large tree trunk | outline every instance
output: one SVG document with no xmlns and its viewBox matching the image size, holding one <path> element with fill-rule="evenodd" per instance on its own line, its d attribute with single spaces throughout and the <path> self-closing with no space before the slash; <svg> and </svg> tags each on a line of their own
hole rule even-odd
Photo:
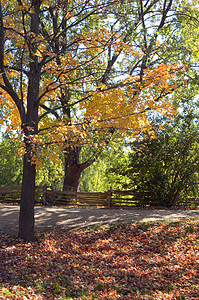
<svg viewBox="0 0 199 300">
<path fill-rule="evenodd" d="M 27 123 L 24 130 L 25 134 L 25 148 L 26 152 L 24 156 L 23 163 L 23 173 L 22 184 L 20 205 L 19 228 L 19 237 L 27 241 L 31 241 L 35 239 L 34 230 L 34 210 L 35 188 L 36 165 L 34 161 L 35 158 L 36 146 L 32 138 L 36 134 L 38 133 L 38 108 L 35 102 L 37 101 L 32 101 L 33 104 L 28 107 L 27 116 Z M 33 88 L 37 86 L 36 85 L 32 85 Z"/>
<path fill-rule="evenodd" d="M 65 170 L 64 181 L 63 190 L 66 191 L 78 191 L 79 184 L 79 180 L 81 175 L 81 171 L 78 165 L 76 164 L 70 165 L 69 166 L 67 162 L 65 165 Z"/>
<path fill-rule="evenodd" d="M 35 157 L 34 157 L 36 150 L 36 145 L 34 141 L 34 136 L 38 134 L 38 121 L 39 89 L 41 72 L 41 68 L 39 64 L 37 55 L 35 55 L 36 51 L 38 47 L 38 43 L 33 39 L 32 43 L 29 45 L 30 49 L 29 55 L 30 57 L 30 62 L 27 101 L 27 107 L 26 122 L 22 126 L 25 136 L 25 148 L 26 152 L 24 156 L 23 167 L 23 176 L 22 185 L 20 206 L 19 229 L 19 237 L 27 241 L 31 241 L 35 239 L 34 230 L 34 210 L 35 188 L 35 184 L 36 166 L 34 161 Z M 35 36 L 39 36 L 39 19 L 41 0 L 32 0 L 32 6 L 35 12 L 31 14 L 31 21 L 30 30 Z"/>
<path fill-rule="evenodd" d="M 25 137 L 25 148 L 26 152 L 24 156 L 23 165 L 23 172 L 22 185 L 20 205 L 19 230 L 19 237 L 26 241 L 30 241 L 34 240 L 34 210 L 35 188 L 36 165 L 34 161 L 36 152 L 36 145 L 33 139 L 34 135 L 37 135 L 38 131 L 38 108 L 37 103 L 38 95 L 34 95 L 36 91 L 39 91 L 38 87 L 38 78 L 33 77 L 32 84 L 29 89 L 30 95 L 28 95 L 29 100 L 33 99 L 27 109 L 27 122 L 24 129 Z M 34 93 L 30 91 L 34 88 Z"/>
<path fill-rule="evenodd" d="M 22 183 L 21 198 L 20 207 L 19 228 L 19 237 L 27 241 L 31 241 L 35 239 L 34 230 L 34 208 L 35 186 L 35 177 L 36 171 L 35 164 L 31 164 L 28 153 L 27 152 L 24 156 L 23 167 L 23 178 Z"/>
<path fill-rule="evenodd" d="M 79 181 L 82 172 L 88 167 L 96 160 L 97 156 L 97 154 L 93 157 L 82 163 L 79 162 L 81 147 L 71 146 L 72 147 L 67 147 L 64 152 L 65 173 L 64 178 L 63 190 L 68 191 L 78 191 Z"/>
<path fill-rule="evenodd" d="M 79 160 L 80 148 L 74 147 L 68 147 L 65 152 L 64 162 L 65 164 L 65 171 L 63 189 L 65 191 L 77 191 L 78 189 L 80 176 L 82 171 L 81 166 L 79 163 Z"/>
</svg>

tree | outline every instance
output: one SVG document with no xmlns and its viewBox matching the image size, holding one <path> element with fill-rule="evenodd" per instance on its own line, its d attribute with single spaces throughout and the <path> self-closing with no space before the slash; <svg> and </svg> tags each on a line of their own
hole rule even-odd
<svg viewBox="0 0 199 300">
<path fill-rule="evenodd" d="M 117 137 L 124 139 L 125 133 L 130 129 L 134 136 L 144 130 L 150 130 L 150 125 L 147 119 L 149 110 L 171 109 L 166 102 L 161 101 L 177 87 L 171 81 L 173 74 L 178 70 L 178 66 L 163 64 L 161 60 L 156 60 L 158 53 L 162 53 L 166 46 L 159 44 L 158 39 L 172 10 L 173 1 L 143 1 L 135 2 L 119 1 L 104 10 L 104 15 L 99 18 L 94 17 L 83 25 L 83 31 L 87 30 L 87 40 L 83 42 L 81 58 L 89 62 L 85 68 L 77 71 L 75 75 L 70 73 L 73 79 L 73 84 L 61 85 L 58 97 L 59 101 L 42 108 L 47 112 L 56 112 L 55 117 L 63 125 L 61 135 L 56 128 L 51 131 L 52 143 L 57 137 L 57 143 L 61 145 L 64 154 L 65 162 L 64 190 L 70 189 L 77 190 L 81 173 L 95 161 L 115 133 L 121 133 Z M 57 39 L 56 47 L 53 51 L 58 54 L 62 48 L 62 41 Z M 54 23 L 54 32 L 58 26 L 59 20 L 58 15 L 55 11 L 53 15 Z M 81 162 L 81 152 L 84 147 L 87 151 L 85 159 Z M 54 68 L 55 74 L 60 67 L 61 62 L 60 57 Z M 75 36 L 71 33 L 68 38 L 72 42 Z M 111 15 L 111 22 L 106 19 L 107 15 Z M 82 25 L 77 24 L 76 34 Z M 51 94 L 47 101 L 51 101 Z"/>
<path fill-rule="evenodd" d="M 18 154 L 19 147 L 18 146 L 12 138 L 7 136 L 6 137 L 4 136 L 1 141 L 0 144 L 0 162 L 1 160 L 0 169 L 0 185 L 6 185 L 10 186 L 15 185 L 20 185 L 22 180 L 22 167 L 21 158 Z"/>
<path fill-rule="evenodd" d="M 35 42 L 28 40 L 27 41 L 29 53 L 29 69 L 28 80 L 27 103 L 27 111 L 25 110 L 25 106 L 23 100 L 23 95 L 19 96 L 10 81 L 5 68 L 5 40 L 9 41 L 9 37 L 5 36 L 5 28 L 3 22 L 3 14 L 2 7 L 0 7 L 0 65 L 2 80 L 1 87 L 12 99 L 16 105 L 20 115 L 21 123 L 25 136 L 25 142 L 26 152 L 24 156 L 23 178 L 22 182 L 21 201 L 20 210 L 19 233 L 20 237 L 26 240 L 34 240 L 34 203 L 35 181 L 36 168 L 35 164 L 31 163 L 31 157 L 34 152 L 34 144 L 31 140 L 32 135 L 38 133 L 38 107 L 39 83 L 41 68 L 38 62 L 38 57 L 34 54 L 37 47 Z M 31 14 L 29 27 L 29 31 L 37 37 L 39 33 L 39 17 L 40 1 L 32 1 L 31 5 L 34 10 Z M 22 10 L 22 17 L 24 22 L 25 16 Z M 22 62 L 21 64 L 21 73 L 22 71 Z"/>
<path fill-rule="evenodd" d="M 20 208 L 19 231 L 19 236 L 26 240 L 34 240 L 34 202 L 36 163 L 34 159 L 38 142 L 38 125 L 43 116 L 39 114 L 39 106 L 46 93 L 42 91 L 41 87 L 45 80 L 45 90 L 52 92 L 57 86 L 56 79 L 53 83 L 48 81 L 45 75 L 48 69 L 44 69 L 59 58 L 50 50 L 56 48 L 56 41 L 57 37 L 62 37 L 62 52 L 64 52 L 65 46 L 64 36 L 66 32 L 66 25 L 62 31 L 62 25 L 66 23 L 70 14 L 67 10 L 67 5 L 68 1 L 60 2 L 58 8 L 62 3 L 62 17 L 60 14 L 61 22 L 58 31 L 51 34 L 51 30 L 53 27 L 53 16 L 51 13 L 57 4 L 53 1 L 44 1 L 39 0 L 25 1 L 2 1 L 0 8 L 0 56 L 1 82 L 0 86 L 3 91 L 2 98 L 8 103 L 15 103 L 14 109 L 17 110 L 17 114 L 24 135 L 25 149 L 23 164 L 23 173 L 21 197 Z M 82 22 L 97 10 L 101 6 L 94 3 L 92 6 L 87 0 L 86 3 L 78 6 L 78 2 L 73 4 L 80 13 L 85 11 L 85 15 L 74 23 Z M 45 28 L 44 21 L 51 16 L 51 23 Z M 68 49 L 80 42 L 79 38 L 73 42 L 72 45 L 68 45 Z M 18 76 L 19 82 L 13 81 L 13 75 Z M 48 44 L 48 48 L 44 50 L 45 46 L 44 40 Z M 72 28 L 73 24 L 67 25 Z"/>
<path fill-rule="evenodd" d="M 26 240 L 34 240 L 34 197 L 36 169 L 47 145 L 49 146 L 47 154 L 54 156 L 53 145 L 57 145 L 65 152 L 66 172 L 64 186 L 69 185 L 76 188 L 79 177 L 83 169 L 91 163 L 95 158 L 88 159 L 84 164 L 79 164 L 79 154 L 83 144 L 91 145 L 103 143 L 107 144 L 110 138 L 117 129 L 121 136 L 130 128 L 135 133 L 152 129 L 148 120 L 148 110 L 173 112 L 166 98 L 177 86 L 173 81 L 180 66 L 168 65 L 157 62 L 150 54 L 159 50 L 157 38 L 164 25 L 173 4 L 173 0 L 128 2 L 122 1 L 61 1 L 23 0 L 12 1 L 8 0 L 0 2 L 0 64 L 1 76 L 0 87 L 2 91 L 1 100 L 8 107 L 11 102 L 10 113 L 16 127 L 20 125 L 23 133 L 25 147 L 23 163 L 23 174 L 20 209 L 19 230 L 19 236 Z M 148 23 L 152 27 L 150 32 L 146 30 Z M 111 21 L 107 18 L 111 16 Z"/>
<path fill-rule="evenodd" d="M 143 194 L 143 191 L 148 191 L 149 198 L 144 198 L 145 204 L 149 203 L 151 204 L 170 207 L 182 201 L 186 201 L 187 196 L 198 197 L 199 152 L 198 118 L 197 105 L 193 100 L 187 99 L 188 101 L 180 105 L 178 114 L 171 120 L 165 117 L 160 119 L 156 116 L 153 122 L 155 128 L 155 138 L 151 139 L 149 134 L 145 133 L 142 140 L 138 141 L 134 141 L 131 145 L 131 152 L 129 155 L 129 163 L 127 168 L 114 168 L 110 169 L 110 173 L 114 173 L 128 176 L 130 181 L 127 188 L 132 188 Z M 158 125 L 162 123 L 162 128 Z M 123 185 L 125 189 L 127 187 Z"/>
<path fill-rule="evenodd" d="M 22 165 L 21 154 L 20 154 L 23 149 L 16 138 L 11 132 L 10 134 L 4 133 L 1 138 L 0 145 L 0 162 L 1 160 L 0 169 L 0 185 L 11 186 L 17 186 L 21 185 L 22 181 L 22 176 L 23 170 Z M 37 170 L 36 177 L 36 186 L 46 185 L 50 188 L 54 190 L 56 189 L 61 190 L 63 184 L 62 182 L 64 173 L 63 168 L 62 161 L 54 161 L 52 162 L 48 160 L 47 156 L 44 160 L 43 158 L 42 166 Z"/>
<path fill-rule="evenodd" d="M 111 168 L 115 168 L 120 169 L 121 165 L 124 168 L 128 166 L 128 152 L 124 145 L 120 145 L 111 141 L 106 149 L 104 149 L 102 153 L 95 162 L 82 172 L 80 180 L 80 191 L 90 192 L 101 191 L 101 192 L 109 190 L 111 186 L 114 189 L 122 189 L 124 182 L 127 186 L 131 182 L 128 177 L 129 176 L 124 176 L 120 174 L 118 175 L 109 171 Z"/>
</svg>

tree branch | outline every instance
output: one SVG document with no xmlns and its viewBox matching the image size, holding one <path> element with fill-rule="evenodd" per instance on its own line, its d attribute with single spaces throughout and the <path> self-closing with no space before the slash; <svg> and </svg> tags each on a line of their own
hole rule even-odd
<svg viewBox="0 0 199 300">
<path fill-rule="evenodd" d="M 0 4 L 0 70 L 1 74 L 4 84 L 0 84 L 0 87 L 8 93 L 11 97 L 17 106 L 18 110 L 20 114 L 22 124 L 25 123 L 26 119 L 25 109 L 22 101 L 14 90 L 6 74 L 4 64 L 4 47 L 5 39 L 3 23 L 3 17 L 1 5 L 1 1 Z"/>
</svg>

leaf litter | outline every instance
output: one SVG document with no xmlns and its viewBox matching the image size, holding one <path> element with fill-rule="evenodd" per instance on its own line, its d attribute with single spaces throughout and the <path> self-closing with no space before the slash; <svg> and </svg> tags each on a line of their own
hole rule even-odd
<svg viewBox="0 0 199 300">
<path fill-rule="evenodd" d="M 0 239 L 1 252 L 0 269 L 0 299 L 80 299 L 185 299 L 199 299 L 199 219 L 190 219 L 182 221 L 166 221 L 133 223 L 113 225 L 102 225 L 79 230 L 68 230 L 64 227 L 56 227 L 50 231 L 37 233 L 35 242 L 26 243 L 19 239 L 8 235 L 2 235 Z"/>
</svg>

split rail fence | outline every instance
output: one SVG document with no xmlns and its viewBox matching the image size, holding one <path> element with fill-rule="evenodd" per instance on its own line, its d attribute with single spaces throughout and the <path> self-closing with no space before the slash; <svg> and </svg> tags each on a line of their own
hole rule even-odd
<svg viewBox="0 0 199 300">
<path fill-rule="evenodd" d="M 35 193 L 35 205 L 56 206 L 68 206 L 66 205 L 87 206 L 112 207 L 116 208 L 119 207 L 137 207 L 139 206 L 148 207 L 153 205 L 153 200 L 151 195 L 149 192 L 145 191 L 141 193 L 135 190 L 127 191 L 119 191 L 111 189 L 105 192 L 99 192 L 87 193 L 83 192 L 61 191 L 56 191 L 48 189 L 47 186 L 37 186 Z M 5 204 L 20 204 L 21 186 L 14 186 L 10 187 L 4 186 L 0 186 L 0 203 Z M 183 202 L 181 201 L 174 206 L 180 207 L 193 208 L 199 207 L 199 199 L 192 198 L 188 198 Z"/>
</svg>

